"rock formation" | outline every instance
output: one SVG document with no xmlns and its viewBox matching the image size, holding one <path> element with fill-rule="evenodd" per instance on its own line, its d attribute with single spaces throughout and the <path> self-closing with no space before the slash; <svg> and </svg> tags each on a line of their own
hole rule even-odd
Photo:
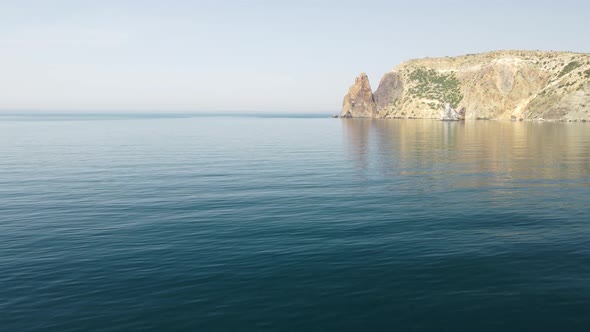
<svg viewBox="0 0 590 332">
<path fill-rule="evenodd" d="M 377 90 L 373 93 L 366 74 L 361 74 L 350 89 L 343 102 L 342 117 L 411 118 L 422 118 L 441 119 L 448 117 L 455 119 L 555 120 L 567 121 L 590 120 L 590 54 L 561 52 L 521 51 L 497 51 L 489 53 L 444 58 L 411 60 L 403 63 L 384 75 Z"/>
<path fill-rule="evenodd" d="M 441 117 L 441 120 L 446 121 L 460 121 L 465 119 L 465 113 L 463 110 L 459 112 L 458 112 L 454 109 L 451 107 L 450 103 L 446 103 L 444 111 Z"/>
<path fill-rule="evenodd" d="M 341 113 L 341 117 L 377 117 L 377 108 L 368 77 L 364 72 L 359 77 L 357 77 L 353 86 L 351 86 L 347 94 L 344 98 L 343 104 L 343 108 Z"/>
</svg>

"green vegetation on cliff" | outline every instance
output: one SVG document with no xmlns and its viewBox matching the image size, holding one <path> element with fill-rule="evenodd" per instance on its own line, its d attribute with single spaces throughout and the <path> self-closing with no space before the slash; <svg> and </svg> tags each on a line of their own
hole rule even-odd
<svg viewBox="0 0 590 332">
<path fill-rule="evenodd" d="M 559 73 L 558 78 L 560 78 L 566 75 L 572 71 L 576 69 L 582 65 L 578 62 L 574 61 L 572 61 L 562 69 L 563 70 Z"/>
<path fill-rule="evenodd" d="M 438 107 L 443 108 L 445 103 L 449 103 L 453 108 L 457 108 L 463 97 L 460 88 L 460 82 L 452 72 L 447 74 L 440 73 L 433 69 L 417 68 L 409 74 L 409 79 L 416 85 L 409 90 L 409 94 L 414 97 L 421 98 L 425 98 L 438 101 L 439 103 Z"/>
</svg>

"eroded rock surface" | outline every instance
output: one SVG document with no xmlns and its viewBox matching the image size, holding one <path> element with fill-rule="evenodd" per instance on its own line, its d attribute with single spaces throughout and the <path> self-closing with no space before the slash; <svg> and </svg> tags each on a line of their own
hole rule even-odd
<svg viewBox="0 0 590 332">
<path fill-rule="evenodd" d="M 377 108 L 369 81 L 368 76 L 364 73 L 356 78 L 353 86 L 351 86 L 343 101 L 343 108 L 340 117 L 363 117 L 368 118 L 377 116 Z"/>
</svg>

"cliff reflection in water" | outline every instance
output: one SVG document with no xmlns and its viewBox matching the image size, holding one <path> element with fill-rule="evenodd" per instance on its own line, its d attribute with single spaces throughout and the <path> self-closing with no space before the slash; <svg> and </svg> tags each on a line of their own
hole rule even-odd
<svg viewBox="0 0 590 332">
<path fill-rule="evenodd" d="M 590 182 L 590 123 L 546 123 L 491 121 L 446 122 L 425 120 L 343 119 L 342 123 L 349 154 L 358 167 L 359 171 L 374 171 L 381 175 L 396 176 L 420 176 L 431 180 L 452 181 L 453 186 L 464 187 L 501 186 L 526 181 L 530 185 L 546 186 L 559 185 L 589 186 Z"/>
</svg>

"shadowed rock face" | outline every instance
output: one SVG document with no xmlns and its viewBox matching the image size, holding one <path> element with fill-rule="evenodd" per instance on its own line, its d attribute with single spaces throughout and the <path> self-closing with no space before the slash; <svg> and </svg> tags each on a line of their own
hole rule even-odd
<svg viewBox="0 0 590 332">
<path fill-rule="evenodd" d="M 372 94 L 368 78 L 364 74 L 360 76 L 345 98 L 341 115 L 347 117 L 408 118 L 421 118 L 440 119 L 446 117 L 446 105 L 457 111 L 459 119 L 504 119 L 509 120 L 538 119 L 568 121 L 582 120 L 590 121 L 590 54 L 563 52 L 517 51 L 496 51 L 488 53 L 454 57 L 411 60 L 403 63 L 384 75 L 377 90 Z"/>
<path fill-rule="evenodd" d="M 381 80 L 378 88 L 374 94 L 374 98 L 377 105 L 378 110 L 385 110 L 389 105 L 394 103 L 402 97 L 403 91 L 403 82 L 401 78 L 398 74 L 394 72 L 390 72 L 385 74 Z"/>
<path fill-rule="evenodd" d="M 356 78 L 355 83 L 349 90 L 343 101 L 343 108 L 340 117 L 360 117 L 371 118 L 377 116 L 377 109 L 368 77 L 364 72 L 358 77 Z"/>
</svg>

